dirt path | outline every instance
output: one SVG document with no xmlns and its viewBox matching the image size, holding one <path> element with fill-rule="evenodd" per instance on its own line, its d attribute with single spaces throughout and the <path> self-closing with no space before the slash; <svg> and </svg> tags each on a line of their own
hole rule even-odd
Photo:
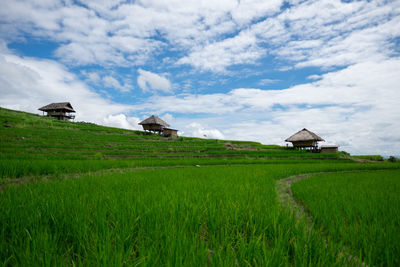
<svg viewBox="0 0 400 267">
<path fill-rule="evenodd" d="M 293 194 L 291 190 L 291 184 L 293 183 L 316 175 L 316 173 L 312 173 L 308 174 L 304 174 L 290 177 L 283 179 L 277 181 L 276 188 L 278 195 L 278 201 L 285 206 L 288 206 L 291 210 L 295 212 L 298 220 L 305 215 L 310 229 L 312 226 L 312 219 L 310 215 L 306 211 L 304 206 L 300 203 L 294 199 Z"/>
<path fill-rule="evenodd" d="M 293 176 L 286 178 L 278 180 L 276 184 L 276 189 L 278 197 L 278 201 L 283 205 L 288 207 L 295 213 L 298 220 L 303 217 L 306 218 L 309 231 L 318 231 L 313 226 L 313 221 L 312 217 L 306 210 L 304 204 L 294 198 L 291 188 L 292 183 L 305 179 L 310 178 L 319 174 L 341 173 L 360 172 L 370 171 L 368 170 L 359 170 L 355 171 L 349 171 L 327 172 L 311 173 Z M 346 259 L 345 263 L 351 265 L 366 267 L 368 267 L 368 265 L 357 257 L 348 252 L 350 250 L 343 246 L 340 252 L 341 254 L 345 255 Z M 325 237 L 327 233 L 321 232 L 320 233 L 324 238 L 325 246 L 327 246 L 327 242 Z"/>
</svg>

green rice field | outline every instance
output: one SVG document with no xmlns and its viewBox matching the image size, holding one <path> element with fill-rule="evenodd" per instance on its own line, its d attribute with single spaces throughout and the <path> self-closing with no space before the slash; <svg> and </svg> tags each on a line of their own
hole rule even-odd
<svg viewBox="0 0 400 267">
<path fill-rule="evenodd" d="M 399 266 L 399 223 L 400 163 L 381 160 L 354 158 L 346 153 L 320 154 L 252 142 L 181 137 L 170 139 L 151 134 L 76 122 L 63 122 L 35 115 L 0 108 L 0 261 L 3 266 L 358 266 L 363 262 L 371 266 Z M 304 205 L 313 222 L 310 226 L 306 216 L 300 217 L 290 204 L 281 202 L 276 186 L 279 179 L 310 173 L 317 175 L 292 184 L 293 194 L 299 205 Z"/>
<path fill-rule="evenodd" d="M 400 236 L 400 170 L 387 170 L 380 171 L 317 175 L 311 178 L 294 183 L 292 187 L 294 196 L 302 201 L 310 212 L 317 227 L 321 227 L 331 240 L 349 247 L 353 254 L 362 258 L 368 265 L 379 266 L 400 266 L 400 248 L 399 244 Z"/>
</svg>

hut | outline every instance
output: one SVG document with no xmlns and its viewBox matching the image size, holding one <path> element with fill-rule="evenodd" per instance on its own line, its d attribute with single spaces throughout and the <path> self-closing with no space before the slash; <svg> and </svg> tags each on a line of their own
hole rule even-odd
<svg viewBox="0 0 400 267">
<path fill-rule="evenodd" d="M 166 137 L 177 138 L 178 136 L 177 131 L 178 133 L 178 130 L 170 128 L 168 128 L 164 127 L 163 130 L 163 136 Z"/>
<path fill-rule="evenodd" d="M 171 126 L 170 125 L 157 116 L 153 115 L 152 116 L 146 119 L 139 123 L 139 125 L 143 125 L 142 126 L 145 131 L 150 131 L 157 132 L 161 134 L 162 133 L 164 128 L 167 127 Z"/>
<path fill-rule="evenodd" d="M 317 150 L 318 148 L 318 141 L 326 141 L 314 133 L 304 128 L 296 133 L 285 140 L 287 142 L 291 142 L 295 148 L 309 148 L 313 150 Z"/>
<path fill-rule="evenodd" d="M 52 103 L 48 105 L 44 106 L 38 109 L 40 110 L 47 113 L 47 116 L 56 118 L 59 120 L 67 121 L 76 117 L 70 113 L 75 113 L 75 111 L 72 106 L 69 102 L 61 102 L 59 103 Z"/>
<path fill-rule="evenodd" d="M 321 153 L 338 153 L 338 146 L 336 145 L 325 145 L 321 146 Z"/>
</svg>

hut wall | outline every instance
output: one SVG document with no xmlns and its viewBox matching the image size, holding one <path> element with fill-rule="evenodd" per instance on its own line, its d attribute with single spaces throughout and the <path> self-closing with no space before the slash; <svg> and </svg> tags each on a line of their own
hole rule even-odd
<svg viewBox="0 0 400 267">
<path fill-rule="evenodd" d="M 338 147 L 321 147 L 321 153 L 338 153 Z"/>
<path fill-rule="evenodd" d="M 66 116 L 66 112 L 60 111 L 48 111 L 47 114 L 47 116 Z"/>
<path fill-rule="evenodd" d="M 292 142 L 293 146 L 296 147 L 311 147 L 316 146 L 317 142 L 313 140 L 309 141 L 300 141 Z"/>
<path fill-rule="evenodd" d="M 178 137 L 177 130 L 168 129 L 164 129 L 163 134 L 163 136 L 167 137 L 171 137 L 174 138 Z"/>
</svg>

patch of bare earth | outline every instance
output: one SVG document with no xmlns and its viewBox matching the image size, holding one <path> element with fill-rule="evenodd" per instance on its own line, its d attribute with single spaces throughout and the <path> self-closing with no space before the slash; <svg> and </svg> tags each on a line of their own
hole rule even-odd
<svg viewBox="0 0 400 267">
<path fill-rule="evenodd" d="M 249 146 L 240 146 L 233 144 L 229 142 L 224 144 L 228 151 L 229 150 L 241 150 L 254 151 L 258 150 L 257 148 Z"/>
</svg>

